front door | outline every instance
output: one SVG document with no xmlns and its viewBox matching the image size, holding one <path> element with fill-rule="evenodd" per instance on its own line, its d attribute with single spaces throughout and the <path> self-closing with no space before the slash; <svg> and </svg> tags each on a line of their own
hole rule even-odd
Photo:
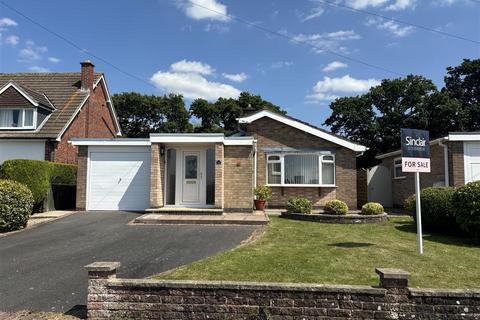
<svg viewBox="0 0 480 320">
<path fill-rule="evenodd" d="M 201 192 L 202 188 L 201 188 L 203 172 L 202 168 L 201 153 L 198 151 L 184 151 L 182 161 L 183 159 L 182 172 L 182 186 L 181 199 L 183 204 L 201 204 L 202 200 Z"/>
</svg>

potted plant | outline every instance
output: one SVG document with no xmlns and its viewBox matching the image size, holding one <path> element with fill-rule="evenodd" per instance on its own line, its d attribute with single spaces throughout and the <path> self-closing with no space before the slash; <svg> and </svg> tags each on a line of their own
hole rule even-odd
<svg viewBox="0 0 480 320">
<path fill-rule="evenodd" d="M 267 199 L 268 200 L 271 198 L 272 192 L 271 188 L 267 186 L 258 186 L 254 189 L 255 201 L 254 199 L 255 209 L 258 210 L 264 210 Z"/>
</svg>

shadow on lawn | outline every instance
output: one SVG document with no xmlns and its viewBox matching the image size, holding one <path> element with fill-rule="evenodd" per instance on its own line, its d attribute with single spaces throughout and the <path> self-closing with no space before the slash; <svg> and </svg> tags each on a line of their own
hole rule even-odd
<svg viewBox="0 0 480 320">
<path fill-rule="evenodd" d="M 373 246 L 375 244 L 370 243 L 354 242 L 338 242 L 340 243 L 334 243 L 328 245 L 342 248 L 356 248 Z"/>
<path fill-rule="evenodd" d="M 425 240 L 449 245 L 453 245 L 467 247 L 480 247 L 480 243 L 476 242 L 472 239 L 460 236 L 450 235 L 442 235 L 442 234 L 426 232 L 424 230 L 423 239 Z M 404 232 L 415 233 L 417 232 L 417 230 L 415 222 L 399 222 L 401 223 L 396 223 L 395 228 L 400 231 Z"/>
</svg>

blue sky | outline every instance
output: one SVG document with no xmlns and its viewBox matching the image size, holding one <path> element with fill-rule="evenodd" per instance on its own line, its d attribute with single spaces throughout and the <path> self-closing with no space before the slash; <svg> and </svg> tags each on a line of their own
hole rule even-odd
<svg viewBox="0 0 480 320">
<path fill-rule="evenodd" d="M 334 97 L 361 94 L 383 79 L 398 77 L 393 74 L 336 56 L 332 52 L 400 73 L 425 75 L 441 87 L 446 67 L 460 64 L 463 58 L 479 58 L 480 45 L 452 38 L 326 4 L 322 0 L 270 1 L 246 0 L 118 0 L 114 1 L 2 0 L 22 13 L 125 71 L 145 80 L 139 81 L 76 49 L 0 4 L 0 72 L 77 71 L 81 60 L 88 58 L 94 62 L 97 70 L 105 72 L 112 93 L 127 91 L 158 94 L 176 92 L 184 94 L 188 102 L 197 97 L 214 100 L 219 96 L 234 97 L 244 90 L 260 95 L 287 110 L 290 115 L 320 126 L 330 113 L 328 104 Z M 480 41 L 480 2 L 469 0 L 328 0 L 344 5 L 425 26 Z M 311 43 L 315 48 L 270 34 L 239 22 L 232 17 L 240 18 L 296 40 Z M 206 10 L 200 6 L 210 8 L 225 15 Z"/>
</svg>

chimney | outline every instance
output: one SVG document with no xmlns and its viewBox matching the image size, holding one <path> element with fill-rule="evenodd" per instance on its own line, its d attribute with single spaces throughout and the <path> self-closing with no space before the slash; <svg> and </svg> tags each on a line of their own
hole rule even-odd
<svg viewBox="0 0 480 320">
<path fill-rule="evenodd" d="M 81 65 L 81 89 L 84 90 L 88 90 L 92 91 L 93 89 L 94 75 L 94 67 L 93 63 L 89 60 L 85 60 L 80 63 Z"/>
</svg>

